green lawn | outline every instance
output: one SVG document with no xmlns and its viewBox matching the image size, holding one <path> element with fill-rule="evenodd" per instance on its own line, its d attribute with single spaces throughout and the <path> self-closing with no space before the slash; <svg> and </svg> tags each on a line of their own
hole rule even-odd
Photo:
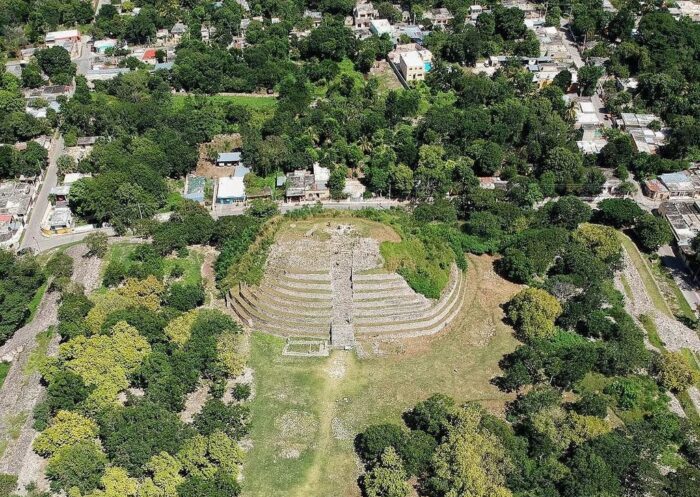
<svg viewBox="0 0 700 497">
<path fill-rule="evenodd" d="M 335 351 L 328 358 L 301 358 L 281 356 L 284 340 L 259 333 L 252 334 L 250 366 L 255 370 L 255 397 L 252 403 L 252 448 L 246 458 L 243 487 L 245 497 L 298 497 L 355 496 L 359 494 L 356 481 L 359 470 L 353 447 L 354 436 L 371 423 L 400 422 L 402 412 L 436 392 L 449 394 L 459 401 L 478 400 L 494 412 L 499 412 L 510 396 L 499 391 L 489 380 L 499 374 L 498 360 L 517 346 L 511 329 L 502 323 L 502 312 L 499 305 L 508 300 L 520 288 L 490 273 L 492 259 L 471 257 L 466 281 L 465 310 L 453 329 L 436 337 L 382 345 L 383 355 L 360 358 L 353 352 Z M 364 344 L 365 350 L 370 351 L 372 345 Z M 487 270 L 490 277 L 481 279 Z"/>
<path fill-rule="evenodd" d="M 42 285 L 41 285 L 34 295 L 31 301 L 29 302 L 28 309 L 30 313 L 29 317 L 27 319 L 26 323 L 30 323 L 34 318 L 41 302 L 48 288 L 48 282 L 46 282 Z"/>
</svg>

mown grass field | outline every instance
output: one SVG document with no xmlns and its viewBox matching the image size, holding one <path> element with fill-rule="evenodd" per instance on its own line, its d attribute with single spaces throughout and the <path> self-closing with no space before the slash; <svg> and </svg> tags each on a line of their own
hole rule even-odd
<svg viewBox="0 0 700 497">
<path fill-rule="evenodd" d="M 490 380 L 499 374 L 498 360 L 517 346 L 511 329 L 503 323 L 500 305 L 518 291 L 519 287 L 500 278 L 492 270 L 492 258 L 484 256 L 470 258 L 463 313 L 450 330 L 434 337 L 380 345 L 380 355 L 372 354 L 371 343 L 362 347 L 369 354 L 360 359 L 354 352 L 334 351 L 329 358 L 298 358 L 281 356 L 284 340 L 253 332 L 250 363 L 255 372 L 255 397 L 252 403 L 252 448 L 247 455 L 244 471 L 244 496 L 249 497 L 297 497 L 358 496 L 357 480 L 360 470 L 353 448 L 354 436 L 371 423 L 399 422 L 404 411 L 434 393 L 446 393 L 461 402 L 471 400 L 480 401 L 493 412 L 500 412 L 509 396 L 490 384 Z"/>
</svg>

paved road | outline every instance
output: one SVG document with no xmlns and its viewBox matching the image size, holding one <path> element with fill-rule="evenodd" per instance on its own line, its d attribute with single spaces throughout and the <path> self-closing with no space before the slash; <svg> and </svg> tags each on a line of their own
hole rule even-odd
<svg viewBox="0 0 700 497">
<path fill-rule="evenodd" d="M 700 293 L 697 288 L 697 283 L 688 271 L 684 262 L 675 252 L 672 246 L 666 245 L 660 248 L 658 252 L 662 262 L 670 271 L 673 277 L 675 282 L 692 308 L 696 311 L 700 305 Z"/>
<path fill-rule="evenodd" d="M 41 251 L 41 222 L 49 204 L 49 192 L 57 183 L 57 159 L 64 153 L 64 144 L 63 137 L 59 135 L 59 138 L 52 139 L 51 146 L 49 150 L 49 162 L 41 188 L 31 212 L 29 221 L 26 226 L 20 249 L 30 247 L 35 250 Z"/>
</svg>

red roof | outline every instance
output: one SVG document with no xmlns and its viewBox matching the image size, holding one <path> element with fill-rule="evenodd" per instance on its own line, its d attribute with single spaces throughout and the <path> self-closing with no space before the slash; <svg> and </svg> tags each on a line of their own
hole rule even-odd
<svg viewBox="0 0 700 497">
<path fill-rule="evenodd" d="M 156 50 L 154 49 L 146 49 L 143 56 L 143 60 L 153 59 L 156 58 Z"/>
<path fill-rule="evenodd" d="M 13 217 L 11 214 L 0 214 L 0 223 L 9 223 L 12 221 Z"/>
</svg>

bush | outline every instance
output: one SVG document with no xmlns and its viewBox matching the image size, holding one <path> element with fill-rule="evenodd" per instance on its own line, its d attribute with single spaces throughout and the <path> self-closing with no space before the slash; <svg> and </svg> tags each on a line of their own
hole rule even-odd
<svg viewBox="0 0 700 497">
<path fill-rule="evenodd" d="M 251 393 L 251 388 L 249 384 L 244 384 L 240 383 L 235 385 L 232 391 L 232 395 L 234 399 L 238 401 L 242 401 L 246 400 L 250 397 Z"/>
<path fill-rule="evenodd" d="M 187 284 L 175 283 L 170 288 L 165 300 L 168 305 L 178 310 L 185 312 L 198 307 L 204 303 L 205 294 L 203 286 L 200 284 Z"/>
<path fill-rule="evenodd" d="M 589 416 L 595 416 L 601 418 L 605 418 L 607 415 L 607 408 L 608 404 L 607 400 L 603 395 L 587 392 L 582 395 L 580 399 L 573 404 L 574 410 L 579 414 Z"/>
<path fill-rule="evenodd" d="M 112 287 L 117 286 L 123 282 L 126 278 L 127 274 L 127 269 L 126 265 L 119 261 L 115 260 L 111 260 L 107 266 L 104 273 L 103 278 L 102 284 L 107 287 Z"/>
<path fill-rule="evenodd" d="M 60 252 L 53 255 L 46 264 L 46 271 L 55 278 L 71 278 L 73 271 L 73 260 L 70 256 L 63 252 Z"/>
</svg>

